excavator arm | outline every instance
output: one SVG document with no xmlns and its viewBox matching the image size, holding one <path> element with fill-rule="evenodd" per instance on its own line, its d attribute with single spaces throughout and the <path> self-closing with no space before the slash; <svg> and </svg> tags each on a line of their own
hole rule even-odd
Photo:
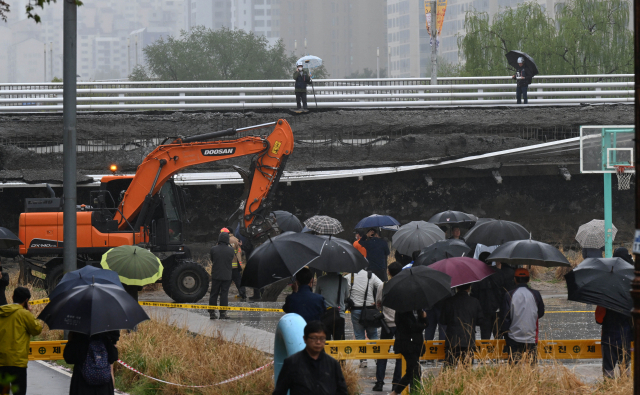
<svg viewBox="0 0 640 395">
<path fill-rule="evenodd" d="M 114 220 L 118 221 L 118 228 L 123 231 L 132 225 L 136 231 L 144 224 L 144 220 L 152 206 L 152 199 L 172 176 L 184 169 L 191 166 L 249 155 L 256 155 L 252 163 L 250 173 L 242 175 L 245 180 L 245 189 L 240 206 L 245 233 L 253 237 L 258 237 L 270 229 L 269 221 L 265 221 L 270 202 L 288 157 L 292 153 L 294 144 L 292 131 L 287 121 L 282 119 L 270 124 L 260 125 L 261 127 L 275 125 L 273 132 L 265 138 L 252 136 L 229 140 L 209 141 L 213 138 L 233 135 L 242 130 L 231 129 L 185 138 L 176 139 L 172 143 L 160 145 L 144 159 L 138 168 L 120 204 Z"/>
</svg>

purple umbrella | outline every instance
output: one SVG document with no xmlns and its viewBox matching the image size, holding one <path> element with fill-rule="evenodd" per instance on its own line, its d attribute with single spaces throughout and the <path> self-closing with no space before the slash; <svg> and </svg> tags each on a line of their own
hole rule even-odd
<svg viewBox="0 0 640 395">
<path fill-rule="evenodd" d="M 454 287 L 470 283 L 478 282 L 487 277 L 495 272 L 495 270 L 481 261 L 467 257 L 455 257 L 442 260 L 430 265 L 427 267 L 448 274 L 452 279 L 451 286 Z"/>
</svg>

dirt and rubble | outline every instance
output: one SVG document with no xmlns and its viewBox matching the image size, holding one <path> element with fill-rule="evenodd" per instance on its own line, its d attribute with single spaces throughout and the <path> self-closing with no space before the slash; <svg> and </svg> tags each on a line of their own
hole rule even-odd
<svg viewBox="0 0 640 395">
<path fill-rule="evenodd" d="M 78 152 L 78 171 L 83 174 L 103 173 L 113 162 L 123 171 L 133 173 L 144 157 L 165 137 L 188 136 L 234 127 L 238 128 L 283 119 L 290 121 L 296 140 L 296 150 L 286 166 L 290 170 L 304 170 L 398 165 L 465 156 L 519 147 L 576 135 L 580 125 L 595 124 L 623 125 L 634 123 L 633 107 L 625 105 L 559 107 L 450 108 L 378 110 L 320 110 L 301 115 L 275 111 L 253 112 L 196 112 L 84 113 L 78 115 L 78 138 L 96 143 L 107 141 L 135 142 L 122 147 L 104 151 Z M 31 146 L 62 140 L 62 118 L 60 114 L 12 114 L 0 116 L 0 139 L 25 142 L 30 142 Z M 35 180 L 42 176 L 41 169 L 62 169 L 62 153 L 37 153 L 28 148 L 5 144 L 0 147 L 0 180 Z M 187 171 L 204 171 L 229 170 L 232 165 L 248 166 L 249 161 L 246 157 L 189 168 Z M 47 179 L 57 179 L 53 172 L 47 172 Z"/>
</svg>

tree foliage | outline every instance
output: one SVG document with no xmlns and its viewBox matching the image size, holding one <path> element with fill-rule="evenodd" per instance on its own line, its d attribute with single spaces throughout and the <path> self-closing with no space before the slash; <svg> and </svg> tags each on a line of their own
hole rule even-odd
<svg viewBox="0 0 640 395">
<path fill-rule="evenodd" d="M 189 32 L 181 31 L 180 36 L 161 38 L 143 49 L 148 68 L 137 68 L 130 76 L 130 80 L 152 79 L 180 81 L 199 80 L 235 80 L 258 79 L 281 79 L 290 78 L 295 66 L 295 56 L 286 54 L 282 40 L 270 47 L 265 37 L 249 32 L 227 29 L 211 30 L 199 25 Z"/>
<path fill-rule="evenodd" d="M 468 11 L 465 18 L 465 36 L 458 39 L 460 54 L 465 61 L 460 71 L 461 75 L 472 76 L 499 75 L 512 72 L 504 55 L 511 50 L 521 50 L 534 58 L 541 74 L 582 74 L 605 73 L 632 73 L 633 61 L 633 34 L 628 27 L 630 4 L 627 0 L 570 0 L 558 6 L 555 20 L 549 17 L 537 2 L 521 3 L 517 8 L 508 8 L 495 15 L 491 22 L 487 13 Z"/>
<path fill-rule="evenodd" d="M 56 0 L 29 0 L 25 6 L 25 10 L 28 18 L 34 19 L 35 23 L 40 23 L 41 19 L 39 15 L 35 12 L 36 7 L 43 9 L 45 4 L 50 5 L 51 2 L 56 3 Z M 8 3 L 4 0 L 0 0 L 0 19 L 7 21 L 7 15 L 10 11 L 10 7 Z M 82 1 L 78 0 L 74 0 L 77 7 L 83 5 Z"/>
</svg>

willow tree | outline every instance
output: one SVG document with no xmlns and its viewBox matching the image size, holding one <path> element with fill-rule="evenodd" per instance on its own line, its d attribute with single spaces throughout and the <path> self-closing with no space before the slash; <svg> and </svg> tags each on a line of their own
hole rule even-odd
<svg viewBox="0 0 640 395">
<path fill-rule="evenodd" d="M 512 73 L 504 55 L 511 50 L 521 50 L 532 56 L 535 60 L 544 62 L 553 52 L 554 47 L 549 47 L 549 43 L 554 41 L 556 33 L 554 23 L 545 13 L 538 3 L 524 3 L 515 8 L 508 8 L 494 16 L 491 22 L 488 13 L 468 12 L 465 17 L 465 24 L 466 36 L 459 38 L 459 47 L 465 61 L 465 63 L 460 72 L 464 75 L 475 76 L 502 75 Z M 541 68 L 547 72 L 546 66 Z"/>
<path fill-rule="evenodd" d="M 465 63 L 461 68 L 461 74 L 468 76 L 503 75 L 513 72 L 506 62 L 505 54 L 511 50 L 520 50 L 529 54 L 534 58 L 541 74 L 583 74 L 606 73 L 631 73 L 633 64 L 633 34 L 629 29 L 629 16 L 631 4 L 628 0 L 570 0 L 556 6 L 556 20 L 549 17 L 538 3 L 522 3 L 516 8 L 507 8 L 498 13 L 490 21 L 489 14 L 470 11 L 465 16 L 465 36 L 458 39 L 460 54 Z"/>
<path fill-rule="evenodd" d="M 564 4 L 558 4 L 556 17 L 559 29 L 556 42 L 558 61 L 562 62 L 562 69 L 568 74 L 629 73 L 633 73 L 633 34 L 629 27 L 631 4 L 626 0 L 573 0 Z"/>
</svg>

